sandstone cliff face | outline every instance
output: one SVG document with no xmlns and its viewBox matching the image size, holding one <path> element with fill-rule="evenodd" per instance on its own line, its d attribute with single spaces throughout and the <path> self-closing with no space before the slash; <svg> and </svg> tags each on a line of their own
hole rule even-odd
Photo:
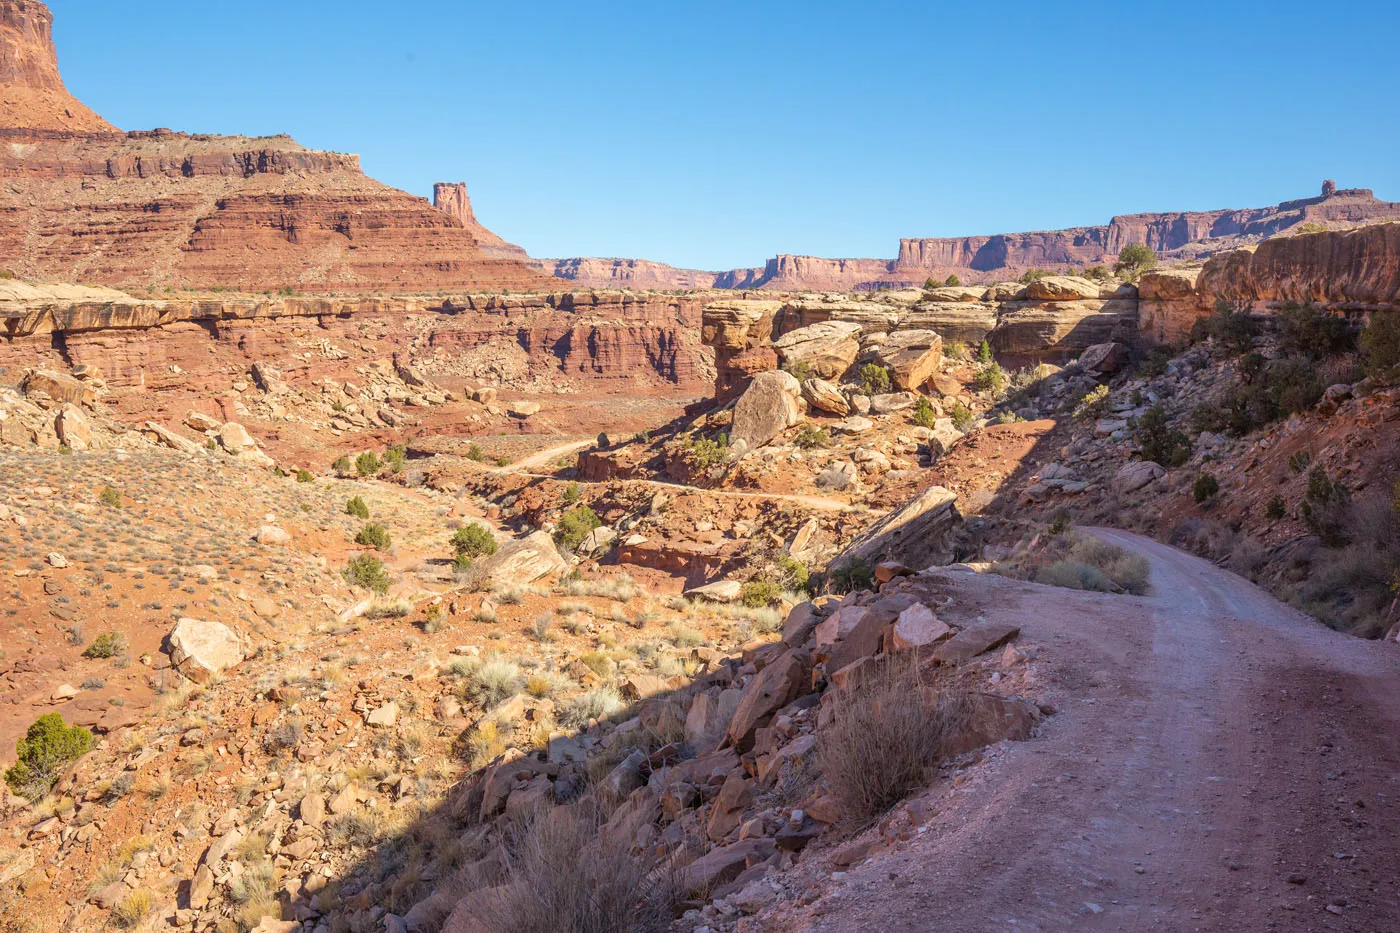
<svg viewBox="0 0 1400 933">
<path fill-rule="evenodd" d="M 465 182 L 450 183 L 440 182 L 434 185 L 434 206 L 454 219 L 472 234 L 481 253 L 489 257 L 525 261 L 529 258 L 523 248 L 508 242 L 482 225 L 475 216 Z"/>
<path fill-rule="evenodd" d="M 52 14 L 44 4 L 35 0 L 0 0 L 0 125 L 59 131 L 101 131 L 114 129 L 108 123 L 69 94 L 60 77 L 52 34 Z"/>
<path fill-rule="evenodd" d="M 609 292 L 539 295 L 465 295 L 446 298 L 340 298 L 220 296 L 155 300 L 138 299 L 116 290 L 70 286 L 36 286 L 0 281 L 0 379 L 40 363 L 63 369 L 80 363 L 98 368 L 114 389 L 162 389 L 189 385 L 224 391 L 257 359 L 301 360 L 316 377 L 335 374 L 344 347 L 371 344 L 385 357 L 401 352 L 423 371 L 443 381 L 511 376 L 523 384 L 542 376 L 555 376 L 576 389 L 627 391 L 654 388 L 704 395 L 713 383 L 712 353 L 700 344 L 702 298 L 687 296 L 669 298 Z"/>
<path fill-rule="evenodd" d="M 637 259 L 585 258 L 530 261 L 530 265 L 545 274 L 570 281 L 582 287 L 607 288 L 628 288 L 640 290 L 679 290 L 708 289 L 725 286 L 717 284 L 719 273 L 677 268 L 663 263 Z"/>
</svg>

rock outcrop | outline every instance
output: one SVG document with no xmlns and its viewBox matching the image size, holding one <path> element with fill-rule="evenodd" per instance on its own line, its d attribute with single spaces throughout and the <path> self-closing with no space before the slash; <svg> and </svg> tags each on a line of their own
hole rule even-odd
<svg viewBox="0 0 1400 933">
<path fill-rule="evenodd" d="M 52 12 L 39 0 L 0 0 L 0 127 L 20 127 L 32 130 L 67 132 L 99 132 L 115 130 L 110 124 L 77 100 L 68 92 L 60 76 L 52 32 Z"/>
<path fill-rule="evenodd" d="M 465 182 L 450 183 L 440 182 L 434 185 L 434 206 L 456 220 L 472 234 L 481 253 L 488 257 L 525 261 L 529 260 L 526 251 L 521 247 L 508 242 L 482 225 L 475 216 Z"/>
</svg>

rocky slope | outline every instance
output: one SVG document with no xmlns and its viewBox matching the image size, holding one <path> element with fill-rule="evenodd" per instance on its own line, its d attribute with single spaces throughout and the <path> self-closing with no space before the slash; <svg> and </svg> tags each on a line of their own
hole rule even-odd
<svg viewBox="0 0 1400 933">
<path fill-rule="evenodd" d="M 833 259 L 779 254 L 761 267 L 713 273 L 681 269 L 642 261 L 577 259 L 545 261 L 541 268 L 559 277 L 598 287 L 624 286 L 636 267 L 645 268 L 650 287 L 683 288 L 695 283 L 717 288 L 846 291 L 919 286 L 930 276 L 939 282 L 954 274 L 964 281 L 982 282 L 1014 277 L 1031 267 L 1067 271 L 1113 262 L 1124 245 L 1143 242 L 1164 257 L 1176 260 L 1198 259 L 1295 231 L 1303 223 L 1337 230 L 1400 218 L 1400 204 L 1380 201 L 1368 189 L 1339 189 L 1329 180 L 1319 196 L 1256 209 L 1137 214 L 1114 217 L 1105 225 L 1058 230 L 970 237 L 901 239 L 896 259 Z"/>
<path fill-rule="evenodd" d="M 10 101 L 0 120 L 0 248 L 0 268 L 22 277 L 149 287 L 217 286 L 245 291 L 382 292 L 417 293 L 466 288 L 531 288 L 548 283 L 487 236 L 485 253 L 472 230 L 425 201 L 365 177 L 356 156 L 307 150 L 286 137 L 261 138 L 194 136 L 162 130 L 121 134 L 66 96 L 58 77 L 50 34 L 51 14 L 38 0 L 17 0 L 0 5 L 0 96 Z"/>
</svg>

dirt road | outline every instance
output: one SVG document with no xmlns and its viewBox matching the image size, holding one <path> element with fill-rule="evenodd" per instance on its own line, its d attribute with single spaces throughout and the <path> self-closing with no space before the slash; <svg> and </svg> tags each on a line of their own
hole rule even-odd
<svg viewBox="0 0 1400 933">
<path fill-rule="evenodd" d="M 909 848 L 868 860 L 837 883 L 837 897 L 824 898 L 781 927 L 791 930 L 970 933 L 990 931 L 1349 931 L 1400 932 L 1400 648 L 1333 633 L 1234 575 L 1154 541 L 1111 529 L 1098 535 L 1149 557 L 1154 593 L 1144 598 L 1077 593 L 992 577 L 965 577 L 962 612 L 1017 620 L 1027 643 L 1038 645 L 1057 712 L 1033 739 L 998 752 L 964 782 L 940 781 L 932 796 L 940 812 Z"/>
</svg>

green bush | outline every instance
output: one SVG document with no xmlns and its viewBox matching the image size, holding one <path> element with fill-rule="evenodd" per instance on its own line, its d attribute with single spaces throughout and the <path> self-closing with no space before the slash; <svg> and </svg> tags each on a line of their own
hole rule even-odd
<svg viewBox="0 0 1400 933">
<path fill-rule="evenodd" d="M 1191 446 L 1188 437 L 1182 432 L 1171 427 L 1165 410 L 1159 405 L 1155 405 L 1142 415 L 1134 432 L 1134 438 L 1139 447 L 1142 459 L 1154 462 L 1168 468 L 1183 465 L 1191 456 Z"/>
<path fill-rule="evenodd" d="M 402 444 L 396 444 L 386 449 L 383 459 L 384 465 L 388 467 L 392 473 L 396 474 L 402 471 L 406 458 L 406 447 Z"/>
<path fill-rule="evenodd" d="M 912 418 L 913 423 L 918 426 L 933 429 L 937 419 L 937 412 L 928 398 L 921 395 L 916 403 Z"/>
<path fill-rule="evenodd" d="M 473 442 L 468 448 L 466 455 L 467 458 L 476 462 L 484 462 L 486 459 L 485 451 L 477 444 Z"/>
<path fill-rule="evenodd" d="M 309 483 L 314 481 L 314 475 L 308 470 L 303 468 L 296 471 L 296 479 L 298 483 Z"/>
<path fill-rule="evenodd" d="M 752 580 L 742 585 L 740 599 L 747 608 L 759 608 L 775 604 L 781 600 L 781 589 L 777 584 L 766 580 Z"/>
<path fill-rule="evenodd" d="M 723 462 L 727 456 L 727 438 L 723 438 L 726 443 L 703 437 L 698 438 L 693 435 L 684 435 L 682 439 L 682 449 L 687 460 L 698 470 L 705 471 Z"/>
<path fill-rule="evenodd" d="M 1017 281 L 1023 284 L 1029 284 L 1047 277 L 1053 274 L 1050 270 L 1037 267 L 1032 267 L 1021 274 Z"/>
<path fill-rule="evenodd" d="M 810 581 L 810 574 L 807 568 L 799 561 L 787 553 L 781 553 L 774 559 L 776 584 L 781 588 L 797 591 L 808 589 Z"/>
<path fill-rule="evenodd" d="M 565 513 L 561 517 L 554 533 L 555 540 L 571 551 L 576 549 L 590 532 L 602 525 L 602 521 L 592 509 L 585 505 L 577 505 Z"/>
<path fill-rule="evenodd" d="M 810 364 L 806 361 L 794 360 L 783 367 L 785 371 L 791 375 L 800 383 L 804 382 L 815 375 Z"/>
<path fill-rule="evenodd" d="M 828 430 L 809 424 L 804 426 L 794 439 L 794 445 L 802 449 L 810 449 L 823 448 L 831 446 L 831 439 Z"/>
<path fill-rule="evenodd" d="M 857 590 L 872 590 L 875 584 L 874 569 L 868 561 L 856 558 L 832 570 L 829 576 L 831 588 L 834 592 L 845 593 Z"/>
<path fill-rule="evenodd" d="M 388 592 L 390 580 L 382 562 L 371 554 L 361 554 L 352 558 L 341 572 L 344 579 L 352 585 L 382 594 Z"/>
<path fill-rule="evenodd" d="M 576 483 L 571 483 L 563 489 L 562 498 L 565 503 L 571 505 L 578 502 L 581 496 L 581 487 Z"/>
<path fill-rule="evenodd" d="M 370 516 L 370 511 L 363 499 L 359 496 L 354 496 L 347 501 L 345 509 L 346 514 L 359 518 L 363 520 L 368 520 Z"/>
<path fill-rule="evenodd" d="M 1109 398 L 1109 390 L 1107 385 L 1097 385 L 1082 396 L 1072 412 L 1073 417 L 1079 419 L 1096 419 L 1103 415 L 1107 409 Z"/>
<path fill-rule="evenodd" d="M 1318 360 L 1354 351 L 1357 344 L 1357 331 L 1345 318 L 1324 312 L 1310 306 L 1288 304 L 1279 313 L 1280 345 L 1288 357 Z"/>
<path fill-rule="evenodd" d="M 1343 548 L 1351 541 L 1351 534 L 1347 526 L 1351 504 L 1350 490 L 1339 480 L 1332 480 L 1321 466 L 1313 468 L 1310 473 L 1306 497 L 1299 510 L 1305 524 L 1313 534 L 1317 535 L 1326 548 Z"/>
<path fill-rule="evenodd" d="M 126 648 L 126 640 L 120 633 L 112 632 L 107 632 L 99 635 L 83 652 L 84 657 L 96 659 L 106 659 L 114 657 L 124 652 Z"/>
<path fill-rule="evenodd" d="M 113 508 L 122 508 L 122 493 L 111 485 L 106 485 L 99 494 L 99 502 L 103 505 Z"/>
<path fill-rule="evenodd" d="M 889 372 L 883 365 L 874 362 L 862 365 L 858 373 L 858 381 L 867 394 L 873 395 L 889 393 L 891 382 Z"/>
<path fill-rule="evenodd" d="M 69 727 L 59 713 L 49 713 L 38 718 L 16 744 L 16 764 L 5 771 L 5 781 L 15 794 L 34 800 L 39 799 L 51 789 L 68 765 L 92 749 L 96 741 L 88 730 L 77 726 Z"/>
<path fill-rule="evenodd" d="M 987 339 L 983 338 L 979 344 L 977 352 L 977 361 L 982 364 L 987 364 L 993 362 L 993 352 Z"/>
<path fill-rule="evenodd" d="M 343 476 L 349 474 L 352 468 L 351 462 L 347 456 L 342 455 L 335 460 L 332 465 L 332 470 L 338 475 Z"/>
<path fill-rule="evenodd" d="M 1224 298 L 1217 300 L 1213 315 L 1199 319 L 1192 326 L 1191 337 L 1192 343 L 1211 338 L 1224 349 L 1237 355 L 1249 352 L 1260 332 L 1260 328 L 1247 307 L 1236 307 Z"/>
<path fill-rule="evenodd" d="M 498 548 L 497 542 L 489 529 L 478 523 L 471 523 L 457 529 L 451 537 L 451 545 L 456 556 L 472 559 L 495 554 Z"/>
<path fill-rule="evenodd" d="M 939 287 L 939 283 L 934 280 L 930 275 L 926 280 L 923 286 L 925 290 L 931 290 Z"/>
<path fill-rule="evenodd" d="M 1193 487 L 1193 498 L 1196 503 L 1201 504 L 1213 499 L 1219 491 L 1219 484 L 1214 476 L 1206 472 L 1197 477 Z"/>
<path fill-rule="evenodd" d="M 1083 271 L 1082 276 L 1094 281 L 1103 282 L 1112 278 L 1112 274 L 1106 266 L 1099 264 L 1087 268 Z"/>
<path fill-rule="evenodd" d="M 1360 336 L 1360 345 L 1364 359 L 1367 375 L 1381 385 L 1392 385 L 1400 381 L 1400 317 L 1392 312 L 1373 313 L 1369 324 Z"/>
<path fill-rule="evenodd" d="M 949 414 L 949 415 L 956 429 L 966 434 L 972 427 L 974 419 L 971 411 L 964 405 L 960 402 L 956 402 Z"/>
<path fill-rule="evenodd" d="M 961 285 L 959 277 L 955 274 L 950 274 L 944 282 L 944 286 L 951 287 L 957 287 Z"/>
<path fill-rule="evenodd" d="M 988 391 L 997 396 L 1004 390 L 1006 383 L 1006 376 L 998 363 L 991 362 L 978 371 L 974 379 L 974 387 L 980 391 Z"/>
<path fill-rule="evenodd" d="M 945 358 L 954 359 L 959 359 L 963 358 L 966 352 L 966 346 L 960 341 L 952 340 L 954 341 L 944 341 L 942 349 L 942 354 Z"/>
<path fill-rule="evenodd" d="M 386 528 L 378 523 L 372 523 L 364 526 L 357 535 L 355 539 L 356 543 L 364 546 L 368 546 L 380 551 L 388 550 L 391 545 L 391 537 Z"/>
<path fill-rule="evenodd" d="M 367 451 L 358 456 L 355 461 L 355 470 L 362 477 L 367 477 L 376 475 L 380 469 L 380 462 L 377 456 L 373 452 Z"/>
<path fill-rule="evenodd" d="M 1286 507 L 1285 500 L 1280 496 L 1276 495 L 1269 500 L 1266 507 L 1265 514 L 1266 519 L 1273 521 L 1283 519 L 1286 515 Z"/>
<path fill-rule="evenodd" d="M 1113 270 L 1116 274 L 1130 281 L 1134 281 L 1143 273 L 1156 265 L 1157 259 L 1155 252 L 1149 247 L 1144 244 L 1128 244 L 1121 249 Z"/>
</svg>

